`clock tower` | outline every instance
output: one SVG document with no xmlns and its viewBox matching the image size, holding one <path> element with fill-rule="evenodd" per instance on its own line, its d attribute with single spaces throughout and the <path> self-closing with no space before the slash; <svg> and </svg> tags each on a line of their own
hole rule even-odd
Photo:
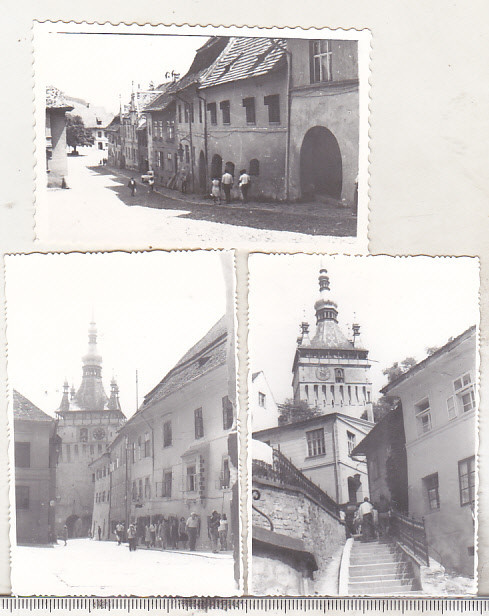
<svg viewBox="0 0 489 616">
<path fill-rule="evenodd" d="M 310 337 L 308 322 L 302 322 L 293 365 L 293 389 L 295 402 L 304 401 L 311 407 L 320 409 L 321 414 L 341 413 L 358 419 L 362 418 L 373 422 L 373 413 L 371 395 L 372 387 L 369 375 L 370 365 L 368 358 L 368 350 L 364 348 L 360 340 L 360 327 L 357 323 L 352 326 L 353 334 L 351 340 L 345 336 L 338 323 L 338 308 L 331 296 L 329 276 L 326 269 L 322 268 L 319 275 L 319 299 L 315 302 L 316 326 L 314 336 Z"/>
<path fill-rule="evenodd" d="M 91 321 L 88 332 L 88 351 L 82 358 L 82 381 L 77 391 L 65 381 L 60 406 L 57 412 L 57 433 L 60 438 L 56 476 L 56 526 L 58 533 L 67 525 L 69 537 L 87 536 L 91 528 L 93 501 L 93 480 L 90 465 L 93 461 L 103 455 L 107 446 L 111 442 L 126 419 L 121 410 L 118 385 L 114 378 L 111 382 L 110 397 L 106 394 L 102 379 L 102 359 L 97 346 L 97 328 L 95 323 Z"/>
</svg>

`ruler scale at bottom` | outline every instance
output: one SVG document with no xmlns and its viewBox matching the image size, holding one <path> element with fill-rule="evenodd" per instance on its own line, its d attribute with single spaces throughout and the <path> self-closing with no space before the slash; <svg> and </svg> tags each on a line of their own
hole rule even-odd
<svg viewBox="0 0 489 616">
<path fill-rule="evenodd" d="M 489 614 L 489 598 L 464 599 L 422 598 L 180 598 L 131 598 L 119 597 L 97 598 L 77 597 L 55 598 L 27 597 L 5 597 L 0 600 L 0 613 L 9 613 L 21 615 L 34 612 L 42 614 L 68 612 L 76 614 L 99 613 L 105 611 L 120 615 L 129 614 L 136 616 L 156 611 L 177 614 L 183 614 L 214 611 L 219 612 L 242 612 L 246 614 L 259 614 L 265 612 L 271 614 L 303 614 L 344 614 L 354 616 L 361 614 L 398 614 L 412 615 L 423 613 L 433 616 L 447 614 L 482 615 Z"/>
</svg>

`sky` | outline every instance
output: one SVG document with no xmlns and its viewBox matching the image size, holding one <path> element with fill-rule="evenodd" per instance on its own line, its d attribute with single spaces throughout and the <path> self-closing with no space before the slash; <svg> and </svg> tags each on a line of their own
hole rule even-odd
<svg viewBox="0 0 489 616">
<path fill-rule="evenodd" d="M 82 356 L 86 353 L 88 344 L 88 327 L 93 312 L 98 329 L 98 347 L 103 359 L 102 374 L 105 390 L 109 394 L 112 375 L 118 380 L 122 410 L 129 417 L 136 409 L 135 373 L 138 369 L 140 404 L 143 398 L 177 362 L 226 312 L 226 299 L 221 255 L 217 251 L 169 252 L 24 255 L 6 256 L 7 341 L 9 386 L 17 390 L 48 414 L 53 415 L 60 403 L 65 378 L 78 389 L 82 374 Z"/>
<path fill-rule="evenodd" d="M 186 73 L 193 60 L 195 51 L 205 43 L 207 36 L 191 36 L 135 34 L 118 35 L 114 34 L 61 33 L 53 32 L 40 39 L 43 45 L 36 54 L 37 72 L 43 74 L 47 85 L 54 85 L 67 95 L 83 99 L 95 106 L 101 106 L 114 114 L 119 112 L 119 95 L 122 95 L 122 105 L 129 102 L 133 81 L 135 90 L 140 85 L 142 89 L 147 89 L 151 80 L 157 85 L 168 80 L 165 75 L 173 70 L 182 75 Z"/>
<path fill-rule="evenodd" d="M 250 257 L 250 324 L 249 345 L 251 372 L 263 370 L 277 403 L 292 397 L 292 368 L 300 322 L 304 319 L 310 323 L 310 337 L 315 333 L 314 303 L 319 296 L 318 276 L 320 267 L 325 266 L 330 276 L 331 297 L 338 305 L 340 325 L 350 338 L 348 327 L 355 321 L 361 325 L 361 340 L 369 351 L 374 400 L 378 398 L 378 391 L 388 381 L 381 371 L 409 356 L 419 361 L 425 358 L 427 347 L 441 346 L 479 321 L 478 293 L 479 279 L 478 260 L 469 258 L 391 257 L 377 256 L 361 257 L 305 255 L 259 255 Z"/>
</svg>

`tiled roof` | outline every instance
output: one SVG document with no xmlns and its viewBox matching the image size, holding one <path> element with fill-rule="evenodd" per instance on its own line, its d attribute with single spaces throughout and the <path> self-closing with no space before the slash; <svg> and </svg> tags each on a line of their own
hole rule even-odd
<svg viewBox="0 0 489 616">
<path fill-rule="evenodd" d="M 204 88 L 267 74 L 281 65 L 286 55 L 286 41 L 282 39 L 239 37 L 232 37 L 227 45 L 218 58 L 200 79 L 200 86 Z"/>
<path fill-rule="evenodd" d="M 13 403 L 14 419 L 47 422 L 51 422 L 55 420 L 41 410 L 29 400 L 22 395 L 17 391 L 13 389 Z"/>
<path fill-rule="evenodd" d="M 226 349 L 226 339 L 227 333 L 226 320 L 223 316 L 201 340 L 192 347 L 179 361 L 176 365 L 162 380 L 156 387 L 145 396 L 143 404 L 139 412 L 155 401 L 162 399 L 214 369 L 226 363 L 227 356 Z"/>
<path fill-rule="evenodd" d="M 57 88 L 53 86 L 46 86 L 46 108 L 51 109 L 62 109 L 69 110 L 73 107 L 67 102 L 65 97 L 63 93 Z"/>
<path fill-rule="evenodd" d="M 102 129 L 109 125 L 113 118 L 113 114 L 106 111 L 103 107 L 94 105 L 82 99 L 74 97 L 66 96 L 66 100 L 72 108 L 71 115 L 74 116 L 76 115 L 81 117 L 86 128 L 97 128 Z M 97 124 L 98 120 L 102 124 Z"/>
<path fill-rule="evenodd" d="M 349 350 L 355 348 L 351 342 L 345 336 L 336 322 L 332 320 L 321 321 L 317 326 L 314 337 L 308 342 L 303 342 L 299 347 L 306 347 L 316 349 L 326 349 Z"/>
</svg>

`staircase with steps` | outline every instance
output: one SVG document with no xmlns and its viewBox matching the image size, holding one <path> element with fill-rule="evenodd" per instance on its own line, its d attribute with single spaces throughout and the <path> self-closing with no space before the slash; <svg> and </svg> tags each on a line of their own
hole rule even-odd
<svg viewBox="0 0 489 616">
<path fill-rule="evenodd" d="M 403 553 L 394 543 L 375 541 L 365 543 L 355 540 L 350 553 L 349 574 L 349 582 L 348 587 L 349 595 L 383 595 L 387 596 L 396 595 L 411 595 L 420 593 L 413 572 L 411 564 Z"/>
</svg>

